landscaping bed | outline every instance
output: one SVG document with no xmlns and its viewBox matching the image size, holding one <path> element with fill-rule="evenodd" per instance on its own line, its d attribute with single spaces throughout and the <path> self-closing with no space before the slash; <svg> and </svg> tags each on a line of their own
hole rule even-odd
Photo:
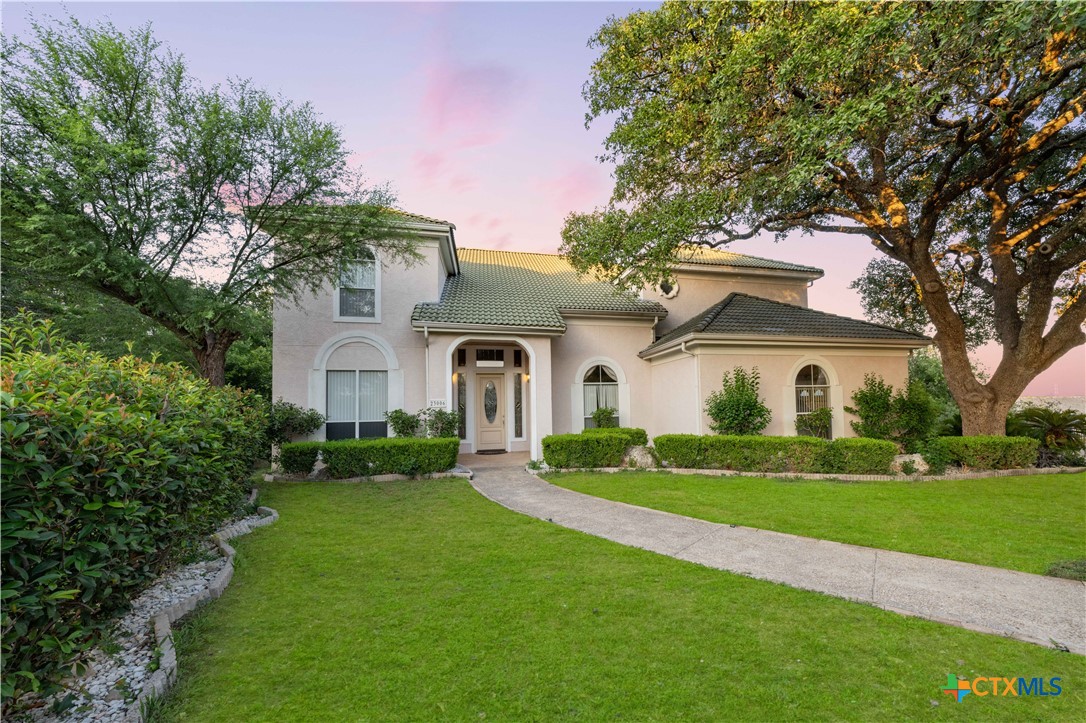
<svg viewBox="0 0 1086 723">
<path fill-rule="evenodd" d="M 445 480 L 359 485 L 296 484 L 268 486 L 263 499 L 283 516 L 267 533 L 238 541 L 240 564 L 229 594 L 177 632 L 181 677 L 158 719 L 167 721 L 310 720 L 604 720 L 754 720 L 807 719 L 866 720 L 940 718 L 1067 720 L 1086 703 L 1086 661 L 1079 656 L 900 615 L 866 606 L 710 569 L 601 540 L 510 512 L 480 497 L 465 481 Z M 961 706 L 938 691 L 948 674 L 1061 676 L 1064 694 L 1050 698 L 971 698 Z"/>
<path fill-rule="evenodd" d="M 595 496 L 721 523 L 735 524 L 828 540 L 951 559 L 1042 574 L 1056 561 L 1086 558 L 1086 474 L 990 475 L 972 479 L 925 482 L 905 480 L 842 483 L 834 480 L 785 479 L 630 471 L 618 473 L 580 472 L 546 475 L 551 483 Z"/>
</svg>

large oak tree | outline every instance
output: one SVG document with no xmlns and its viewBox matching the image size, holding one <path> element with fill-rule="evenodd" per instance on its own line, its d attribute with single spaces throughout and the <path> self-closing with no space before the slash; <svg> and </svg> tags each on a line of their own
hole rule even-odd
<svg viewBox="0 0 1086 723">
<path fill-rule="evenodd" d="M 871 270 L 906 301 L 931 324 L 966 434 L 1002 434 L 1007 411 L 1032 379 L 1084 339 L 1086 250 L 1086 122 L 1086 3 L 1023 3 L 670 3 L 654 11 L 609 20 L 593 41 L 602 50 L 585 89 L 590 120 L 613 116 L 604 159 L 617 162 L 615 191 L 609 207 L 567 218 L 563 247 L 579 267 L 642 283 L 663 278 L 677 246 L 690 242 L 714 245 L 767 233 L 829 232 L 853 235 L 884 253 L 885 267 Z M 1000 363 L 986 382 L 973 376 L 967 346 L 985 335 L 985 326 L 1004 348 Z"/>
<path fill-rule="evenodd" d="M 177 336 L 194 355 L 202 374 L 215 384 L 224 384 L 226 351 L 254 322 L 254 310 L 267 308 L 270 297 L 290 299 L 320 287 L 372 247 L 384 249 L 383 259 L 416 259 L 413 239 L 397 231 L 387 192 L 364 187 L 347 161 L 349 155 L 339 130 L 307 105 L 290 102 L 239 80 L 207 88 L 190 77 L 183 59 L 159 45 L 147 26 L 125 33 L 108 24 L 89 27 L 73 21 L 34 26 L 30 39 L 4 38 L 2 196 L 3 251 L 21 266 L 54 278 L 64 276 L 124 302 Z"/>
</svg>

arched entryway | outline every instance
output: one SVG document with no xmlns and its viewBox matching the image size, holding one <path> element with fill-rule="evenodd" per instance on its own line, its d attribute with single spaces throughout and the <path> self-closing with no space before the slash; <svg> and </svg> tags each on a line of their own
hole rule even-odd
<svg viewBox="0 0 1086 723">
<path fill-rule="evenodd" d="M 542 456 L 537 421 L 539 398 L 533 376 L 536 370 L 536 353 L 531 343 L 523 338 L 510 336 L 476 337 L 465 336 L 455 340 L 449 345 L 447 359 L 448 399 L 450 409 L 459 413 L 462 450 L 469 452 L 529 452 L 534 459 Z"/>
</svg>

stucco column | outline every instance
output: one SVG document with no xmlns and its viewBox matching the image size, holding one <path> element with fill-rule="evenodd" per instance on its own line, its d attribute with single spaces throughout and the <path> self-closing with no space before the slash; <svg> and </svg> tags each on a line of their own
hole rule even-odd
<svg viewBox="0 0 1086 723">
<path fill-rule="evenodd" d="M 552 408 L 553 398 L 551 348 L 551 339 L 546 336 L 525 340 L 531 345 L 533 353 L 532 366 L 530 370 L 529 394 L 531 401 L 530 419 L 531 459 L 542 460 L 542 438 L 552 434 L 553 426 Z"/>
</svg>

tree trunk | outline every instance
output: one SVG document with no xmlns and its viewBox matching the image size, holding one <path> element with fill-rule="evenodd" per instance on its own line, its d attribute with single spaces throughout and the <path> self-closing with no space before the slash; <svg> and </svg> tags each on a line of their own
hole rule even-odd
<svg viewBox="0 0 1086 723">
<path fill-rule="evenodd" d="M 219 332 L 209 331 L 205 333 L 204 345 L 192 349 L 200 369 L 200 374 L 214 386 L 222 386 L 226 385 L 225 374 L 225 362 L 228 349 L 240 336 L 234 332 Z"/>
<path fill-rule="evenodd" d="M 1005 436 L 1007 416 L 1018 396 L 1014 395 L 1006 398 L 997 397 L 977 402 L 973 402 L 966 400 L 958 402 L 961 413 L 963 436 L 975 436 L 979 435 L 996 436 Z"/>
</svg>

